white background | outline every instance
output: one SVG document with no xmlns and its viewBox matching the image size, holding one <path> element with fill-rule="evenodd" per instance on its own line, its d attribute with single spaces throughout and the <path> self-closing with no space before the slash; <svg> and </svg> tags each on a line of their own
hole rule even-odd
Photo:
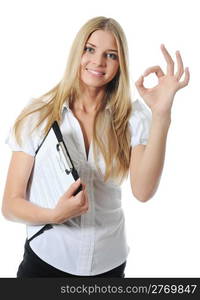
<svg viewBox="0 0 200 300">
<path fill-rule="evenodd" d="M 148 203 L 141 203 L 132 196 L 128 178 L 122 187 L 122 201 L 125 212 L 128 242 L 131 249 L 127 262 L 126 277 L 200 277 L 200 264 L 199 255 L 200 251 L 199 232 L 200 224 L 199 211 L 200 207 L 199 176 L 199 167 L 200 163 L 199 154 L 199 113 L 200 109 L 198 88 L 200 43 L 198 30 L 199 26 L 198 1 L 168 1 L 144 0 L 134 1 L 125 0 L 121 1 L 111 0 L 92 1 L 88 0 L 81 1 L 53 0 L 21 0 L 15 1 L 7 0 L 0 3 L 1 52 L 0 59 L 1 105 L 0 114 L 0 147 L 1 151 L 0 160 L 0 197 L 2 197 L 11 151 L 4 143 L 9 127 L 27 102 L 33 97 L 39 96 L 53 87 L 61 80 L 66 64 L 68 52 L 75 35 L 79 29 L 88 19 L 99 16 L 113 17 L 120 23 L 126 34 L 129 47 L 131 78 L 134 100 L 139 96 L 135 87 L 134 83 L 147 67 L 159 64 L 166 72 L 166 64 L 159 45 L 163 42 L 175 61 L 175 50 L 180 50 L 185 67 L 189 66 L 191 78 L 188 86 L 176 93 L 172 113 L 172 120 L 168 135 L 165 164 L 159 188 L 154 197 Z M 0 215 L 0 277 L 15 277 L 18 266 L 22 258 L 25 238 L 25 225 L 7 221 Z M 155 75 L 151 75 L 145 81 L 146 87 L 154 85 L 157 81 Z"/>
</svg>

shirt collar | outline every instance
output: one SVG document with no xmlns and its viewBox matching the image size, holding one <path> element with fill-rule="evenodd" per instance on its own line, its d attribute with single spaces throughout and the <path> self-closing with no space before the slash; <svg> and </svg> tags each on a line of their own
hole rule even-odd
<svg viewBox="0 0 200 300">
<path fill-rule="evenodd" d="M 62 107 L 62 112 L 65 110 L 70 110 L 68 101 L 65 101 Z"/>
</svg>

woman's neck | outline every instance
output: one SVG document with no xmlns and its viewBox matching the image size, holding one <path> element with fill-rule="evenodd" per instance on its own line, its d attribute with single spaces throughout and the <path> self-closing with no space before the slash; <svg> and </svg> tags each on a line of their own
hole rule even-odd
<svg viewBox="0 0 200 300">
<path fill-rule="evenodd" d="M 75 111 L 79 111 L 90 114 L 95 114 L 98 110 L 102 103 L 104 96 L 104 90 L 101 89 L 101 90 L 88 89 L 84 91 L 79 98 L 74 101 L 73 106 L 73 110 Z"/>
</svg>

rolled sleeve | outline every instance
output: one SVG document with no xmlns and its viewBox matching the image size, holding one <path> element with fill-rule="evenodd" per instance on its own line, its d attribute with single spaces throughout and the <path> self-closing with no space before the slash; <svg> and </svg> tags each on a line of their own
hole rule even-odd
<svg viewBox="0 0 200 300">
<path fill-rule="evenodd" d="M 21 151 L 26 153 L 32 156 L 35 156 L 35 153 L 37 149 L 38 148 L 42 137 L 41 138 L 41 133 L 39 129 L 35 129 L 31 134 L 31 131 L 35 125 L 37 121 L 37 117 L 35 113 L 33 113 L 33 114 L 27 117 L 24 122 L 22 128 L 21 133 L 22 141 L 22 145 L 19 145 L 16 139 L 14 132 L 14 125 L 11 126 L 5 140 L 5 144 L 9 146 L 12 151 Z"/>
<path fill-rule="evenodd" d="M 137 100 L 133 102 L 133 112 L 129 121 L 130 125 L 131 133 L 131 144 L 132 148 L 139 144 L 143 144 L 146 145 L 148 141 L 152 116 L 151 110 L 144 104 L 140 101 L 137 98 Z"/>
</svg>

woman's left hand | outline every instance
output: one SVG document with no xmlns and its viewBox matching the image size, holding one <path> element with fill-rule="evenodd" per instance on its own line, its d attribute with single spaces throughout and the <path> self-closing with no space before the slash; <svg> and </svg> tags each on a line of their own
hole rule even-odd
<svg viewBox="0 0 200 300">
<path fill-rule="evenodd" d="M 167 50 L 163 44 L 161 44 L 161 49 L 165 59 L 167 63 L 167 72 L 165 75 L 160 66 L 154 66 L 147 69 L 144 73 L 135 83 L 137 89 L 140 95 L 144 100 L 146 104 L 150 107 L 152 113 L 157 115 L 162 116 L 170 115 L 174 97 L 177 91 L 187 85 L 189 81 L 190 77 L 189 69 L 185 67 L 185 77 L 183 81 L 180 80 L 184 72 L 183 62 L 179 51 L 176 51 L 176 55 L 178 67 L 176 74 L 174 74 L 174 62 L 171 57 Z M 145 88 L 143 84 L 145 75 L 146 76 L 154 72 L 158 78 L 158 84 L 152 88 Z"/>
</svg>

